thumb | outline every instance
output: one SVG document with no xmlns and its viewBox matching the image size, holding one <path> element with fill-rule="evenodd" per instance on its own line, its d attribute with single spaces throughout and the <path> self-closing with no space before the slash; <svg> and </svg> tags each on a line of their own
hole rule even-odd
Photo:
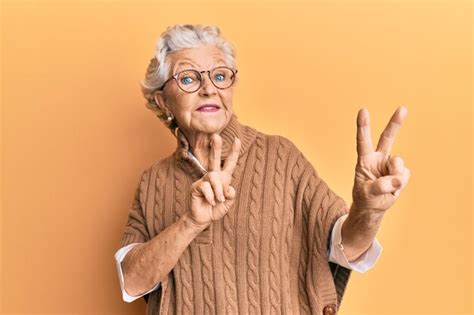
<svg viewBox="0 0 474 315">
<path fill-rule="evenodd" d="M 235 198 L 236 194 L 236 193 L 235 189 L 231 186 L 229 184 L 227 191 L 224 192 L 225 198 L 228 199 L 233 200 Z"/>
<path fill-rule="evenodd" d="M 233 205 L 235 200 L 234 201 L 236 194 L 235 189 L 231 186 L 229 185 L 227 190 L 224 189 L 225 200 L 224 203 L 218 203 L 217 206 L 212 208 L 214 220 L 222 218 L 230 209 Z"/>
<path fill-rule="evenodd" d="M 391 175 L 393 176 L 385 176 L 378 179 L 374 181 L 371 185 L 370 190 L 371 194 L 376 195 L 391 193 L 395 191 L 400 188 L 401 184 L 401 180 L 397 176 Z"/>
</svg>

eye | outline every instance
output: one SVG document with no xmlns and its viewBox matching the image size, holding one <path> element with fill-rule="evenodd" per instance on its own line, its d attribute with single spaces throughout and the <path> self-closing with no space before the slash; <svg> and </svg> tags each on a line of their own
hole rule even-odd
<svg viewBox="0 0 474 315">
<path fill-rule="evenodd" d="M 193 78 L 189 76 L 185 76 L 181 78 L 181 82 L 186 85 L 189 84 L 193 83 Z"/>
<path fill-rule="evenodd" d="M 225 79 L 225 74 L 221 73 L 219 73 L 214 76 L 214 77 L 216 81 L 224 81 Z"/>
</svg>

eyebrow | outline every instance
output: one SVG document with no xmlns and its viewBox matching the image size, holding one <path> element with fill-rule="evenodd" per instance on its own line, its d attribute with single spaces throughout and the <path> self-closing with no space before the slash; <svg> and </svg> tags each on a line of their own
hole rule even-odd
<svg viewBox="0 0 474 315">
<path fill-rule="evenodd" d="M 189 59 L 183 58 L 185 59 L 183 59 L 177 63 L 175 67 L 175 71 L 176 71 L 183 65 L 189 65 L 193 67 L 194 68 L 196 67 L 194 63 Z M 225 65 L 226 65 L 225 60 L 221 58 L 215 60 L 216 63 L 221 62 Z M 187 61 L 188 60 L 190 61 Z"/>
</svg>

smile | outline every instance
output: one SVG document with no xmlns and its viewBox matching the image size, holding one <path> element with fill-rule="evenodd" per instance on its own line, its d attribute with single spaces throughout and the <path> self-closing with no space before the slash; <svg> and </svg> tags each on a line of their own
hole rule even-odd
<svg viewBox="0 0 474 315">
<path fill-rule="evenodd" d="M 220 108 L 220 107 L 214 104 L 205 104 L 199 107 L 198 107 L 197 111 L 204 112 L 215 112 L 219 110 Z"/>
</svg>

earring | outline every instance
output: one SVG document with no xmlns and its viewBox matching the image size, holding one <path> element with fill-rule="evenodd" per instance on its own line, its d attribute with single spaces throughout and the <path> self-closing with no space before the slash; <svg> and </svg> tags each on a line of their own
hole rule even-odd
<svg viewBox="0 0 474 315">
<path fill-rule="evenodd" d="M 171 114 L 169 113 L 167 113 L 167 121 L 170 122 L 171 122 L 173 118 Z"/>
</svg>

